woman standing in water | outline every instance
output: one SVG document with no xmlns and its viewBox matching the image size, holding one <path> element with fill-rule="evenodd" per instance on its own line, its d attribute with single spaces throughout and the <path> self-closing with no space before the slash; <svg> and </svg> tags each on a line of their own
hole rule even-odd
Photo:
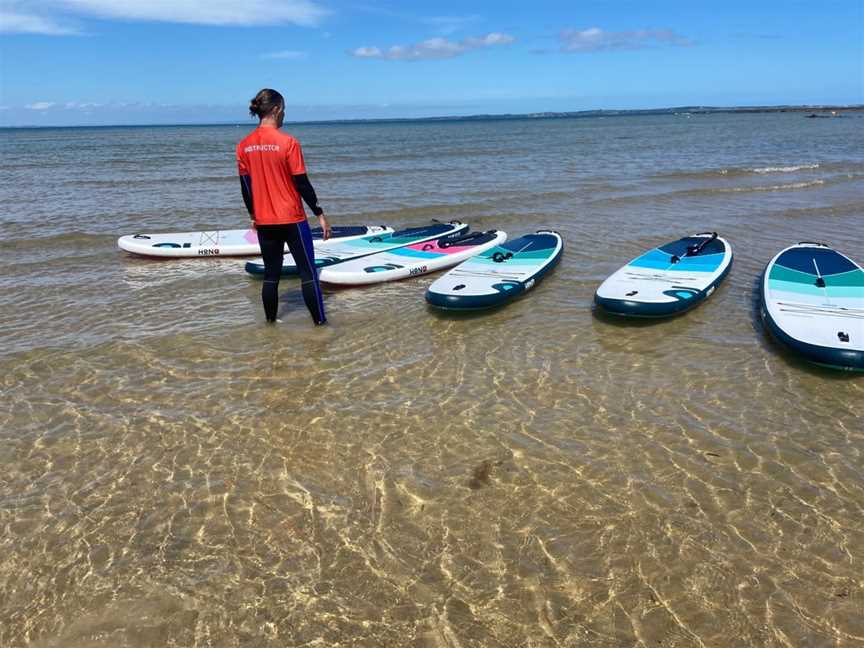
<svg viewBox="0 0 864 648">
<path fill-rule="evenodd" d="M 324 240 L 329 238 L 330 228 L 322 208 L 318 204 L 316 194 L 307 176 L 300 143 L 293 137 L 280 131 L 284 118 L 284 99 L 280 93 L 271 89 L 262 89 L 250 102 L 250 114 L 260 118 L 259 126 L 236 146 L 236 154 L 243 198 L 252 220 L 252 226 L 257 232 L 265 268 L 262 296 L 266 319 L 271 323 L 276 321 L 278 306 L 278 287 L 286 242 L 296 264 L 301 280 L 303 298 L 316 324 L 324 324 L 326 320 L 322 296 L 315 266 L 312 236 L 301 199 L 306 203 L 317 217 L 322 228 Z"/>
</svg>

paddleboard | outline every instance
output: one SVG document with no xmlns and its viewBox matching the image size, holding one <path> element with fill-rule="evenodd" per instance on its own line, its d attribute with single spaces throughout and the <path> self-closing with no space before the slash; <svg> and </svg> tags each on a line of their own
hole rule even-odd
<svg viewBox="0 0 864 648">
<path fill-rule="evenodd" d="M 774 257 L 765 269 L 761 284 L 761 315 L 768 329 L 778 340 L 799 353 L 810 362 L 838 369 L 864 371 L 864 271 L 860 265 L 824 244 L 805 242 L 786 248 Z"/>
<path fill-rule="evenodd" d="M 322 268 L 410 245 L 430 241 L 452 234 L 467 231 L 468 226 L 457 221 L 449 223 L 435 223 L 428 226 L 409 228 L 398 231 L 367 236 L 349 241 L 328 241 L 316 247 L 315 254 L 315 267 Z M 297 267 L 291 255 L 287 254 L 283 261 L 282 276 L 292 276 L 297 274 Z M 261 259 L 247 262 L 245 268 L 248 273 L 258 276 L 264 276 L 264 263 Z"/>
<path fill-rule="evenodd" d="M 710 296 L 727 275 L 731 267 L 733 256 L 731 245 L 715 233 L 700 233 L 673 241 L 652 249 L 626 264 L 603 282 L 595 293 L 595 302 L 603 311 L 616 315 L 647 318 L 677 315 L 698 305 Z"/>
<path fill-rule="evenodd" d="M 541 229 L 538 233 L 526 235 L 491 248 L 465 261 L 432 283 L 426 293 L 426 300 L 435 307 L 451 310 L 478 310 L 502 305 L 533 288 L 536 283 L 559 262 L 563 251 L 563 240 L 558 233 Z"/>
<path fill-rule="evenodd" d="M 220 230 L 193 232 L 152 234 L 138 234 L 121 236 L 117 242 L 119 249 L 142 256 L 183 258 L 190 257 L 235 256 L 261 255 L 256 231 L 252 229 L 239 229 L 237 230 Z M 368 236 L 392 232 L 393 228 L 381 226 L 338 226 L 331 228 L 331 240 L 348 241 Z M 323 243 L 321 227 L 312 229 L 313 243 L 316 247 Z"/>
<path fill-rule="evenodd" d="M 487 232 L 477 232 L 452 234 L 435 240 L 408 245 L 387 252 L 383 252 L 322 268 L 318 277 L 322 282 L 341 285 L 360 285 L 392 281 L 421 275 L 452 267 L 469 258 L 504 242 L 507 237 L 505 232 L 492 230 Z"/>
</svg>

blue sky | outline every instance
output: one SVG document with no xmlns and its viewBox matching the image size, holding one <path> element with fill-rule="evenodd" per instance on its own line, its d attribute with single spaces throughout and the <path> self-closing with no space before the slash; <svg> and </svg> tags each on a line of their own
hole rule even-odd
<svg viewBox="0 0 864 648">
<path fill-rule="evenodd" d="M 487 1 L 394 2 L 323 0 L 0 0 L 0 125 L 54 125 L 122 123 L 200 123 L 245 120 L 248 100 L 260 87 L 275 87 L 288 98 L 288 120 L 394 117 L 703 105 L 864 103 L 864 1 L 711 2 L 546 2 L 510 3 Z"/>
</svg>

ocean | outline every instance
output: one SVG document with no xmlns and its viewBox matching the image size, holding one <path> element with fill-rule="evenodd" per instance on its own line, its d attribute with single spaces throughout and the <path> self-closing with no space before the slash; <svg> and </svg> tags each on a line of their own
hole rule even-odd
<svg viewBox="0 0 864 648">
<path fill-rule="evenodd" d="M 758 280 L 766 264 L 781 249 L 800 240 L 820 240 L 864 263 L 864 117 L 809 120 L 799 113 L 772 113 L 296 125 L 284 128 L 301 139 L 311 180 L 333 224 L 417 225 L 458 218 L 477 230 L 504 229 L 512 238 L 545 227 L 561 232 L 566 246 L 560 266 L 523 298 L 499 310 L 465 317 L 430 310 L 422 295 L 436 275 L 358 289 L 325 289 L 329 326 L 313 328 L 295 279 L 282 280 L 281 325 L 264 325 L 259 282 L 246 276 L 241 259 L 217 258 L 157 261 L 133 257 L 115 248 L 120 234 L 246 227 L 233 153 L 249 126 L 73 128 L 0 131 L 3 181 L 0 198 L 0 646 L 268 646 L 864 646 L 864 377 L 810 366 L 774 342 L 758 320 Z M 610 319 L 592 310 L 593 293 L 604 278 L 646 249 L 697 231 L 716 230 L 735 247 L 729 278 L 705 304 L 681 317 L 649 323 Z"/>
</svg>

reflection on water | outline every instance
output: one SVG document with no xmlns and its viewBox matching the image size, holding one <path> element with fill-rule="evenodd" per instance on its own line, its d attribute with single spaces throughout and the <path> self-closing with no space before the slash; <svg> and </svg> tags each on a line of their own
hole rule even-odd
<svg viewBox="0 0 864 648">
<path fill-rule="evenodd" d="M 4 164 L 25 203 L 4 192 L 0 286 L 0 544 L 0 645 L 7 646 L 729 646 L 854 646 L 864 644 L 864 380 L 806 365 L 767 339 L 754 310 L 756 280 L 770 257 L 792 240 L 823 238 L 855 257 L 862 241 L 861 132 L 856 120 L 805 120 L 789 115 L 720 116 L 647 118 L 298 128 L 319 193 L 338 221 L 404 224 L 457 217 L 480 229 L 501 227 L 513 236 L 545 226 L 560 230 L 568 245 L 560 266 L 530 293 L 506 308 L 464 318 L 438 314 L 422 298 L 433 276 L 371 288 L 326 292 L 331 325 L 313 328 L 293 280 L 283 281 L 282 326 L 263 326 L 258 283 L 246 278 L 237 259 L 152 262 L 116 253 L 114 236 L 131 231 L 238 225 L 242 207 L 230 169 L 234 128 L 98 130 L 103 147 L 92 147 L 93 131 L 5 132 L 4 148 L 24 146 L 56 163 L 53 170 Z M 646 247 L 705 228 L 719 231 L 735 246 L 736 262 L 724 286 L 702 306 L 675 320 L 635 324 L 594 313 L 592 295 L 601 280 Z M 183 170 L 226 180 L 144 192 L 124 183 L 159 179 Z M 784 185 L 822 179 L 822 186 L 765 191 L 692 193 L 691 186 Z M 141 149 L 140 159 L 112 167 L 99 158 L 121 141 Z M 29 203 L 29 184 L 42 183 L 49 200 Z M 84 178 L 106 183 L 81 188 Z"/>
</svg>

